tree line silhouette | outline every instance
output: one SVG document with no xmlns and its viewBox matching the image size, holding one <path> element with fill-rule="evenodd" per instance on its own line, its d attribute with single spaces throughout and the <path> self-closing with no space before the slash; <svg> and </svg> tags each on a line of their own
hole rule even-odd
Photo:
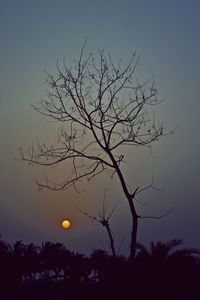
<svg viewBox="0 0 200 300">
<path fill-rule="evenodd" d="M 54 243 L 48 241 L 43 243 L 39 246 L 32 243 L 26 245 L 21 241 L 17 241 L 12 245 L 1 239 L 0 244 L 0 299 L 32 299 L 36 300 L 45 299 L 51 300 L 56 299 L 120 299 L 123 297 L 127 299 L 199 299 L 200 293 L 200 266 L 199 251 L 195 249 L 181 248 L 175 249 L 183 242 L 177 238 L 166 243 L 161 242 L 151 243 L 149 249 L 141 244 L 137 245 L 136 259 L 132 263 L 125 257 L 119 255 L 115 257 L 103 250 L 97 249 L 93 250 L 90 256 L 86 256 L 80 253 L 68 250 L 64 245 L 58 242 Z"/>
</svg>

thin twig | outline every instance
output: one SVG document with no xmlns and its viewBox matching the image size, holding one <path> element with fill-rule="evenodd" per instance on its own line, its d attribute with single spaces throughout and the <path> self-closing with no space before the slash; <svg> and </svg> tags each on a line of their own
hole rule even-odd
<svg viewBox="0 0 200 300">
<path fill-rule="evenodd" d="M 139 216 L 139 218 L 144 219 L 161 219 L 169 215 L 175 208 L 174 206 L 172 209 L 171 209 L 167 212 L 159 216 Z"/>
</svg>

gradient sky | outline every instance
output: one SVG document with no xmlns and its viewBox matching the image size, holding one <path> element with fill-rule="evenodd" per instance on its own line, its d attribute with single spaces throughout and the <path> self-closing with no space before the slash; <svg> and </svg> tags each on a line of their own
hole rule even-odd
<svg viewBox="0 0 200 300">
<path fill-rule="evenodd" d="M 157 118 L 163 122 L 168 130 L 179 124 L 175 134 L 167 137 L 153 147 L 153 154 L 129 152 L 127 158 L 129 163 L 125 172 L 129 183 L 143 185 L 151 181 L 151 175 L 153 171 L 156 185 L 165 187 L 162 192 L 148 192 L 140 198 L 148 205 L 142 206 L 136 203 L 139 214 L 158 216 L 174 207 L 173 213 L 161 220 L 144 220 L 140 223 L 138 237 L 140 242 L 146 243 L 160 239 L 164 241 L 177 237 L 183 239 L 185 245 L 200 248 L 199 232 L 200 224 L 200 201 L 199 197 L 200 173 L 200 141 L 199 136 L 200 116 L 200 58 L 200 2 L 193 0 L 188 1 L 180 0 L 103 0 L 99 1 L 93 0 L 33 0 L 0 0 L 0 34 L 1 38 L 0 55 L 0 138 L 1 142 L 0 171 L 0 229 L 3 239 L 11 242 L 22 239 L 24 242 L 59 241 L 65 244 L 68 248 L 87 253 L 94 248 L 108 247 L 107 238 L 103 228 L 92 225 L 89 219 L 79 213 L 77 207 L 95 216 L 101 208 L 105 187 L 107 188 L 107 199 L 111 207 L 119 201 L 119 203 L 111 221 L 118 246 L 122 240 L 121 252 L 125 253 L 128 246 L 130 234 L 129 212 L 127 203 L 116 181 L 109 181 L 102 177 L 94 184 L 82 186 L 83 192 L 78 194 L 72 189 L 57 193 L 46 191 L 38 192 L 32 178 L 40 177 L 44 170 L 36 167 L 32 168 L 13 158 L 18 156 L 18 150 L 20 146 L 28 147 L 37 136 L 45 141 L 54 140 L 55 125 L 46 121 L 34 112 L 29 104 L 36 104 L 45 97 L 44 68 L 53 74 L 56 69 L 56 59 L 62 59 L 64 55 L 69 59 L 76 58 L 85 39 L 88 39 L 86 50 L 95 52 L 101 48 L 111 52 L 114 57 L 126 60 L 135 50 L 140 57 L 140 64 L 138 70 L 138 78 L 147 78 L 154 73 L 160 97 L 167 100 L 157 108 Z M 59 221 L 68 216 L 72 222 L 71 229 L 67 231 L 61 230 Z"/>
</svg>

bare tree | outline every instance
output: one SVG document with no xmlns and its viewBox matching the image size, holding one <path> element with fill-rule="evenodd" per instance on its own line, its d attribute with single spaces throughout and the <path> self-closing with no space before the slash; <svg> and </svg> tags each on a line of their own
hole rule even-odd
<svg viewBox="0 0 200 300">
<path fill-rule="evenodd" d="M 114 239 L 112 230 L 111 230 L 109 221 L 113 214 L 116 208 L 118 203 L 117 203 L 109 213 L 107 211 L 107 204 L 105 200 L 105 196 L 106 192 L 105 191 L 104 196 L 102 209 L 103 210 L 99 211 L 99 215 L 98 217 L 89 215 L 88 213 L 84 212 L 82 212 L 79 208 L 78 210 L 90 219 L 91 219 L 94 224 L 96 225 L 100 225 L 104 227 L 105 227 L 106 231 L 107 232 L 110 244 L 109 246 L 113 257 L 116 257 L 117 255 L 115 247 Z"/>
<path fill-rule="evenodd" d="M 83 178 L 90 180 L 103 172 L 110 172 L 118 177 L 121 187 L 128 202 L 132 218 L 132 225 L 130 251 L 130 259 L 134 259 L 136 248 L 136 242 L 139 216 L 136 211 L 135 204 L 137 194 L 145 189 L 134 186 L 130 188 L 122 171 L 121 165 L 124 159 L 127 147 L 149 146 L 163 135 L 163 125 L 155 123 L 155 117 L 151 107 L 161 102 L 157 96 L 157 91 L 154 85 L 154 79 L 140 84 L 135 75 L 138 59 L 134 53 L 129 62 L 125 65 L 119 60 L 116 64 L 110 54 L 100 50 L 97 57 L 92 53 L 85 57 L 84 53 L 85 45 L 84 43 L 78 60 L 74 60 L 68 67 L 64 58 L 61 68 L 57 62 L 57 72 L 56 77 L 46 72 L 49 93 L 47 100 L 42 100 L 39 106 L 33 108 L 39 113 L 63 124 L 58 134 L 58 141 L 53 145 L 48 146 L 38 142 L 27 152 L 20 148 L 21 158 L 25 161 L 46 167 L 65 163 L 70 160 L 72 164 L 72 171 L 62 182 L 52 183 L 46 178 L 44 182 L 37 182 L 39 189 L 46 188 L 55 191 L 63 190 L 72 185 L 77 189 L 77 185 Z M 152 184 L 146 188 L 153 188 Z"/>
</svg>

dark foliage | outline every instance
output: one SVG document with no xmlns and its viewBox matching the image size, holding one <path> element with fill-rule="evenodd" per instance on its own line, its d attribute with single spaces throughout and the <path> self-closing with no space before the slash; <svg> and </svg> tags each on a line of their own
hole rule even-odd
<svg viewBox="0 0 200 300">
<path fill-rule="evenodd" d="M 181 244 L 181 240 L 174 239 L 166 243 L 159 242 L 151 244 L 149 249 L 138 243 L 136 258 L 132 263 L 123 256 L 111 256 L 106 252 L 102 250 L 94 250 L 89 257 L 67 250 L 63 244 L 59 243 L 46 242 L 39 246 L 32 244 L 25 245 L 22 241 L 18 241 L 12 245 L 0 239 L 0 300 L 34 300 L 95 299 L 165 299 L 169 300 L 190 299 L 200 299 L 200 263 L 199 256 L 200 252 L 194 249 L 179 248 L 177 251 L 175 248 Z"/>
</svg>

